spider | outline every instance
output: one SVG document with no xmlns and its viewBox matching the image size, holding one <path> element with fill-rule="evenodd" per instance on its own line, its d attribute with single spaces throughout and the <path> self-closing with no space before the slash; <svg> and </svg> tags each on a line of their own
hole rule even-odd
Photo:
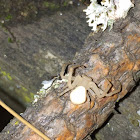
<svg viewBox="0 0 140 140">
<path fill-rule="evenodd" d="M 116 90 L 112 90 L 114 91 L 109 92 L 113 85 L 106 79 L 107 80 L 107 84 L 108 84 L 106 91 L 105 89 L 104 91 L 97 86 L 96 83 L 93 82 L 92 78 L 89 77 L 83 74 L 83 75 L 78 74 L 78 75 L 74 77 L 73 74 L 75 69 L 82 66 L 78 65 L 72 65 L 69 69 L 67 74 L 66 72 L 66 68 L 71 64 L 64 64 L 62 67 L 62 69 L 60 73 L 61 79 L 65 79 L 68 80 L 66 87 L 66 89 L 62 92 L 60 96 L 64 95 L 66 93 L 71 90 L 73 90 L 80 86 L 83 86 L 85 89 L 87 94 L 87 90 L 90 97 L 91 99 L 91 96 L 95 98 L 95 94 L 98 98 L 102 98 L 107 96 L 111 96 L 119 92 L 120 92 L 121 88 L 121 86 L 118 86 L 120 87 Z"/>
</svg>

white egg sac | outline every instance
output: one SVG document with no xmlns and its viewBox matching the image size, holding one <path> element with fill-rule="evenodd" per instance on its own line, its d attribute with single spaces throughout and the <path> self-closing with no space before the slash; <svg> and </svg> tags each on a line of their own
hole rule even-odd
<svg viewBox="0 0 140 140">
<path fill-rule="evenodd" d="M 70 94 L 70 99 L 73 104 L 81 104 L 85 102 L 86 100 L 86 91 L 85 87 L 81 86 L 79 86 L 75 88 Z"/>
</svg>

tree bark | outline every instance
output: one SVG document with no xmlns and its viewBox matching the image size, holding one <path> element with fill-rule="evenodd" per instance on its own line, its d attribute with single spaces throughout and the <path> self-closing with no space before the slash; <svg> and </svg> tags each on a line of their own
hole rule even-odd
<svg viewBox="0 0 140 140">
<path fill-rule="evenodd" d="M 116 23 L 113 30 L 109 32 L 108 30 L 102 33 L 94 34 L 90 34 L 85 43 L 85 47 L 75 56 L 74 63 L 86 66 L 86 68 L 77 68 L 75 73 L 84 74 L 92 78 L 95 83 L 99 86 L 104 87 L 105 85 L 104 79 L 106 78 L 110 80 L 116 90 L 120 83 L 122 87 L 121 92 L 109 97 L 99 98 L 97 97 L 91 100 L 94 105 L 91 109 L 90 98 L 84 104 L 80 105 L 73 105 L 69 99 L 70 92 L 59 98 L 59 94 L 63 91 L 64 84 L 61 84 L 59 88 L 55 90 L 53 89 L 48 93 L 46 97 L 40 100 L 36 105 L 37 106 L 27 108 L 27 109 L 22 116 L 37 128 L 51 139 L 64 140 L 69 140 L 73 139 L 80 140 L 85 138 L 88 134 L 101 126 L 113 111 L 115 104 L 129 92 L 130 92 L 139 80 L 140 78 L 140 27 L 140 20 L 133 14 L 134 10 L 132 10 L 131 13 L 133 17 L 131 15 L 126 18 L 121 20 Z M 0 134 L 0 138 L 4 139 L 21 140 L 41 140 L 43 139 L 36 134 L 26 126 L 19 122 L 17 125 L 17 120 L 13 119 L 8 125 Z M 135 2 L 137 3 L 136 7 L 139 6 L 138 1 Z"/>
</svg>

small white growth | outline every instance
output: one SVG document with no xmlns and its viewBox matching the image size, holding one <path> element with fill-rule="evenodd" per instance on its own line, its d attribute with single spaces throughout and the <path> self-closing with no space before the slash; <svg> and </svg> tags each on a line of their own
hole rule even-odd
<svg viewBox="0 0 140 140">
<path fill-rule="evenodd" d="M 39 95 L 34 95 L 34 99 L 32 103 L 33 104 L 35 104 L 39 99 L 40 98 Z"/>
<path fill-rule="evenodd" d="M 140 115 L 140 110 L 139 111 L 138 109 L 137 114 Z"/>
<path fill-rule="evenodd" d="M 36 95 L 34 95 L 34 99 L 32 103 L 34 105 L 40 98 L 45 97 L 46 97 L 46 96 L 53 87 L 55 89 L 59 87 L 62 82 L 66 82 L 68 81 L 64 79 L 62 80 L 55 80 L 59 77 L 54 77 L 54 78 L 48 81 L 46 81 L 46 80 L 41 83 L 42 85 L 43 83 L 43 87 L 38 91 Z"/>
<path fill-rule="evenodd" d="M 42 82 L 43 86 L 42 88 L 46 90 L 46 89 L 50 88 L 53 83 L 55 79 L 54 77 L 53 79 L 52 79 L 48 81 L 46 81 L 46 80 Z"/>
<path fill-rule="evenodd" d="M 125 18 L 127 15 L 127 13 L 132 6 L 133 8 L 134 4 L 129 0 L 102 0 L 100 4 L 96 1 L 98 0 L 90 0 L 91 2 L 91 4 L 83 11 L 86 12 L 87 18 L 89 18 L 89 20 L 87 21 L 90 27 L 92 27 L 92 30 L 96 32 L 101 28 L 104 31 L 107 27 L 109 24 L 112 28 L 113 23 L 116 19 L 123 18 Z"/>
<path fill-rule="evenodd" d="M 58 88 L 61 83 L 64 82 L 68 82 L 68 80 L 64 79 L 60 80 L 55 80 L 53 83 L 53 85 L 54 89 Z"/>
<path fill-rule="evenodd" d="M 85 102 L 86 100 L 86 91 L 85 87 L 81 86 L 76 87 L 73 91 L 72 91 L 70 95 L 70 99 L 73 104 L 81 104 Z"/>
<path fill-rule="evenodd" d="M 48 50 L 47 53 L 45 56 L 45 58 L 47 58 L 48 60 L 48 58 L 52 59 L 56 59 L 57 57 L 50 52 Z"/>
</svg>

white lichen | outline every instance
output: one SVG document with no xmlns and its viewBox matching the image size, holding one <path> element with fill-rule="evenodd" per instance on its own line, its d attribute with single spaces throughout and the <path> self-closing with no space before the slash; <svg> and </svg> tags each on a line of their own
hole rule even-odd
<svg viewBox="0 0 140 140">
<path fill-rule="evenodd" d="M 86 12 L 87 18 L 89 18 L 89 20 L 87 21 L 90 27 L 92 27 L 92 30 L 97 33 L 100 28 L 104 31 L 109 25 L 112 27 L 115 20 L 120 18 L 124 18 L 126 17 L 128 12 L 130 8 L 134 6 L 134 4 L 129 0 L 102 0 L 99 4 L 98 0 L 90 0 L 91 2 L 91 4 L 83 11 Z"/>
<path fill-rule="evenodd" d="M 53 83 L 55 79 L 54 77 L 53 79 L 52 79 L 48 81 L 46 81 L 46 80 L 42 82 L 43 87 L 42 88 L 46 90 L 51 87 L 51 86 Z"/>
<path fill-rule="evenodd" d="M 138 109 L 137 114 L 140 115 L 140 110 L 139 111 Z"/>
<path fill-rule="evenodd" d="M 66 82 L 68 81 L 65 79 L 60 80 L 56 79 L 59 77 L 54 77 L 54 78 L 48 81 L 46 81 L 46 80 L 41 83 L 43 85 L 41 89 L 37 92 L 38 93 L 34 95 L 34 99 L 32 103 L 34 106 L 36 102 L 37 103 L 39 99 L 40 99 L 47 96 L 51 89 L 54 88 L 52 89 L 57 89 L 60 85 L 61 83 Z"/>
<path fill-rule="evenodd" d="M 46 80 L 41 83 L 43 85 L 41 89 L 37 92 L 38 93 L 34 95 L 34 100 L 32 102 L 33 105 L 38 102 L 39 99 L 46 96 L 47 94 L 51 89 L 51 88 L 57 77 L 54 77 L 54 78 L 48 81 Z"/>
</svg>

